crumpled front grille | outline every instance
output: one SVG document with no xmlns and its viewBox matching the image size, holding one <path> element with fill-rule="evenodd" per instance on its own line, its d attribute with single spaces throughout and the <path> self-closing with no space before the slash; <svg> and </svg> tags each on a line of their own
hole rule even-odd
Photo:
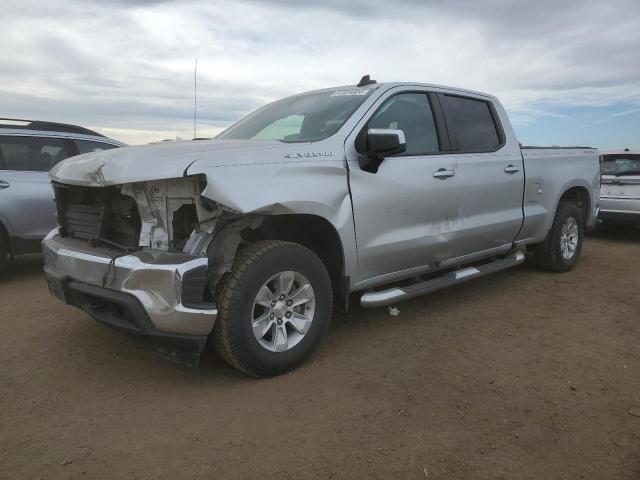
<svg viewBox="0 0 640 480">
<path fill-rule="evenodd" d="M 106 206 L 74 204 L 69 204 L 66 209 L 64 216 L 65 221 L 63 225 L 69 236 L 89 241 L 100 238 L 103 222 L 103 214 Z"/>
<path fill-rule="evenodd" d="M 98 244 L 103 243 L 129 250 L 137 249 L 139 240 L 141 223 L 136 203 L 133 198 L 122 195 L 117 187 L 92 187 L 76 186 L 54 183 L 58 218 L 58 222 L 61 228 L 61 235 L 79 239 Z"/>
</svg>

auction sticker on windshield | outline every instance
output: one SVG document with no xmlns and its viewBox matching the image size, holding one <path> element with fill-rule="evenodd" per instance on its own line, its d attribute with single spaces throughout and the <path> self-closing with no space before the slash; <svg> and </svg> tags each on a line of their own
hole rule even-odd
<svg viewBox="0 0 640 480">
<path fill-rule="evenodd" d="M 368 89 L 352 89 L 348 90 L 340 90 L 336 91 L 331 94 L 332 97 L 345 96 L 355 96 L 366 95 L 370 92 L 369 91 Z"/>
</svg>

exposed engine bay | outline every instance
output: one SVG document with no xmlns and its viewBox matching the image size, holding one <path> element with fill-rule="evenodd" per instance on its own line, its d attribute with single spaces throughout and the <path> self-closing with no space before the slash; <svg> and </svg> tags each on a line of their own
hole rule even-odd
<svg viewBox="0 0 640 480">
<path fill-rule="evenodd" d="M 201 193 L 205 186 L 204 176 L 197 175 L 187 177 L 141 182 L 108 187 L 88 187 L 54 183 L 58 213 L 61 235 L 84 240 L 97 245 L 101 244 L 126 251 L 150 249 L 164 251 L 181 252 L 197 255 L 205 254 L 217 222 L 226 210 L 214 202 L 202 197 Z"/>
</svg>

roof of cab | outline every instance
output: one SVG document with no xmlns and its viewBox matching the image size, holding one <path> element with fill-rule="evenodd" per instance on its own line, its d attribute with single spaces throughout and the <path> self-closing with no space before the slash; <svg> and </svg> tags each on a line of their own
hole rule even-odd
<svg viewBox="0 0 640 480">
<path fill-rule="evenodd" d="M 487 93 L 456 87 L 435 84 L 416 82 L 383 82 L 381 83 L 372 83 L 359 87 L 355 84 L 351 85 L 336 86 L 326 88 L 303 92 L 291 96 L 295 96 L 316 93 L 329 92 L 342 90 L 363 89 L 375 90 L 383 87 L 386 90 L 396 87 L 410 87 L 430 88 L 446 90 L 458 93 L 484 97 L 496 100 L 495 96 Z"/>
</svg>

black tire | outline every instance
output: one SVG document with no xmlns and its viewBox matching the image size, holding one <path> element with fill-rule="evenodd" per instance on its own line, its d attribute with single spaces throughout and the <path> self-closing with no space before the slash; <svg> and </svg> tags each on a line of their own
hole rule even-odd
<svg viewBox="0 0 640 480">
<path fill-rule="evenodd" d="M 574 203 L 568 202 L 560 202 L 556 212 L 552 226 L 544 242 L 533 247 L 534 259 L 537 266 L 543 269 L 559 273 L 563 273 L 572 269 L 578 261 L 580 254 L 584 237 L 584 217 L 580 209 Z M 572 217 L 577 222 L 578 232 L 577 245 L 570 258 L 565 258 L 562 253 L 562 233 L 565 222 Z"/>
<path fill-rule="evenodd" d="M 231 366 L 249 375 L 259 377 L 268 377 L 284 373 L 297 367 L 313 354 L 320 343 L 329 325 L 332 309 L 332 292 L 330 278 L 322 261 L 310 250 L 300 245 L 281 241 L 260 241 L 247 246 L 238 254 L 232 270 L 225 280 L 217 296 L 218 302 L 218 315 L 213 333 L 213 343 L 219 355 Z M 315 296 L 315 309 L 313 318 L 303 338 L 294 346 L 288 350 L 280 352 L 269 351 L 260 344 L 253 333 L 251 325 L 254 312 L 254 301 L 261 287 L 273 276 L 283 271 L 294 271 L 304 275 L 311 285 Z"/>
<path fill-rule="evenodd" d="M 9 252 L 8 243 L 6 238 L 0 231 L 0 275 L 5 271 L 8 260 Z"/>
</svg>

